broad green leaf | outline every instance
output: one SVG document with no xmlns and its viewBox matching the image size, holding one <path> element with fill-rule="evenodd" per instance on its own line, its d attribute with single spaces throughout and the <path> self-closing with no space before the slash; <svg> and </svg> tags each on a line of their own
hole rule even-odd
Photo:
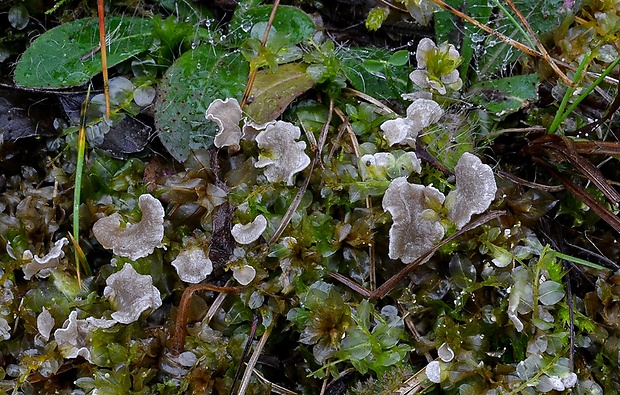
<svg viewBox="0 0 620 395">
<path fill-rule="evenodd" d="M 278 66 L 274 71 L 268 69 L 259 71 L 257 74 L 250 97 L 252 101 L 246 108 L 246 113 L 256 122 L 263 123 L 277 119 L 293 100 L 314 86 L 315 82 L 306 72 L 306 66 L 302 64 L 294 63 Z"/>
<path fill-rule="evenodd" d="M 392 54 L 392 56 L 388 59 L 388 63 L 394 66 L 405 66 L 409 61 L 409 59 L 410 55 L 408 50 L 399 50 Z"/>
<path fill-rule="evenodd" d="M 315 27 L 314 23 L 310 17 L 304 12 L 297 8 L 286 6 L 279 6 L 276 13 L 270 32 L 270 37 L 277 33 L 285 34 L 290 44 L 297 44 L 309 38 L 314 31 Z M 231 33 L 233 42 L 239 43 L 248 38 L 255 38 L 261 40 L 264 34 L 273 6 L 271 5 L 265 5 L 251 8 L 247 10 L 242 10 L 242 7 L 237 7 L 237 11 L 231 21 L 229 29 Z"/>
<path fill-rule="evenodd" d="M 396 59 L 392 59 L 392 53 L 386 50 L 374 48 L 343 48 L 337 51 L 337 57 L 341 60 L 342 68 L 350 84 L 356 89 L 374 97 L 380 99 L 400 99 L 401 92 L 411 92 L 410 83 L 408 76 L 410 69 L 404 66 L 398 67 L 389 64 L 390 60 L 398 61 L 402 60 L 397 55 Z"/>
<path fill-rule="evenodd" d="M 544 305 L 553 305 L 563 299 L 564 295 L 564 292 L 561 284 L 557 282 L 548 280 L 539 285 L 539 301 Z"/>
<path fill-rule="evenodd" d="M 15 72 L 14 80 L 17 85 L 30 88 L 63 88 L 85 84 L 91 78 L 101 72 L 101 56 L 96 50 L 99 44 L 99 27 L 96 19 L 89 18 L 66 23 L 48 31 L 36 39 L 19 60 Z M 112 67 L 148 49 L 152 41 L 152 22 L 146 19 L 127 17 L 113 17 L 106 19 L 106 31 L 109 38 L 107 63 L 108 67 Z"/>
<path fill-rule="evenodd" d="M 477 83 L 471 86 L 468 92 L 467 99 L 473 103 L 483 107 L 497 117 L 502 118 L 521 109 L 528 101 L 534 101 L 538 99 L 537 89 L 539 81 L 538 75 L 532 74 L 528 74 Z"/>
<path fill-rule="evenodd" d="M 167 71 L 160 85 L 155 111 L 155 125 L 161 141 L 176 160 L 183 161 L 188 157 L 191 149 L 207 148 L 212 145 L 218 127 L 215 123 L 206 120 L 205 111 L 213 100 L 218 99 L 235 98 L 240 101 L 247 82 L 248 64 L 238 52 L 227 51 L 219 47 L 201 46 L 182 55 Z"/>
</svg>

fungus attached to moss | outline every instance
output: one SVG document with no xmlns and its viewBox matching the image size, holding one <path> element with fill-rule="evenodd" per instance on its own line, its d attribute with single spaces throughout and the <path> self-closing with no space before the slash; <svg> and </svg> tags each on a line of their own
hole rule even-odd
<svg viewBox="0 0 620 395">
<path fill-rule="evenodd" d="M 248 265 L 243 265 L 241 266 L 232 268 L 233 276 L 240 284 L 244 286 L 249 284 L 255 278 L 256 274 L 256 270 L 252 266 Z"/>
<path fill-rule="evenodd" d="M 262 151 L 258 161 L 254 164 L 256 168 L 266 168 L 264 172 L 269 182 L 278 182 L 285 181 L 289 186 L 293 185 L 293 178 L 295 174 L 303 170 L 310 164 L 310 160 L 309 156 L 305 154 L 306 143 L 302 141 L 295 141 L 300 138 L 301 132 L 298 127 L 288 122 L 281 121 L 277 121 L 266 126 L 265 130 L 261 131 L 256 137 L 256 141 L 259 147 Z"/>
<path fill-rule="evenodd" d="M 206 111 L 206 118 L 217 123 L 219 130 L 214 139 L 214 145 L 218 148 L 230 146 L 234 149 L 239 149 L 239 142 L 243 136 L 243 132 L 239 125 L 242 118 L 242 110 L 237 100 L 233 98 L 229 98 L 225 100 L 217 99 L 212 102 Z"/>
<path fill-rule="evenodd" d="M 444 229 L 435 210 L 439 208 L 445 199 L 444 195 L 434 187 L 407 183 L 406 177 L 400 177 L 393 180 L 383 196 L 383 209 L 392 215 L 393 224 L 389 232 L 389 258 L 394 259 L 399 259 L 404 263 L 411 263 L 421 256 L 444 237 Z"/>
<path fill-rule="evenodd" d="M 57 329 L 54 333 L 54 338 L 63 357 L 68 358 L 75 358 L 80 356 L 92 363 L 91 354 L 91 345 L 89 341 L 89 335 L 92 330 L 96 328 L 109 328 L 116 324 L 115 320 L 95 319 L 92 317 L 85 319 L 77 319 L 78 312 L 73 310 L 61 328 Z"/>
<path fill-rule="evenodd" d="M 257 240 L 267 228 L 267 222 L 266 218 L 262 215 L 258 215 L 253 221 L 245 225 L 237 224 L 234 225 L 231 230 L 231 234 L 237 243 L 245 245 L 245 244 L 249 244 Z"/>
<path fill-rule="evenodd" d="M 142 218 L 140 222 L 136 224 L 129 223 L 123 228 L 121 227 L 122 217 L 117 212 L 111 215 L 100 219 L 93 225 L 93 232 L 96 238 L 103 247 L 107 249 L 112 249 L 114 254 L 134 260 L 147 256 L 153 252 L 155 248 L 160 247 L 164 233 L 164 210 L 160 201 L 148 194 L 144 194 L 139 197 L 139 206 L 142 212 Z"/>
<path fill-rule="evenodd" d="M 37 317 L 37 328 L 42 338 L 46 341 L 48 341 L 52 330 L 55 324 L 54 319 L 49 311 L 44 307 L 42 311 Z"/>
<path fill-rule="evenodd" d="M 58 265 L 60 261 L 65 255 L 62 248 L 69 243 L 67 238 L 63 238 L 55 242 L 49 253 L 42 257 L 35 256 L 27 249 L 23 254 L 23 260 L 31 260 L 22 269 L 24 273 L 24 278 L 28 280 L 35 275 L 40 278 L 47 278 Z"/>
<path fill-rule="evenodd" d="M 448 218 L 455 223 L 458 229 L 466 225 L 470 220 L 473 214 L 479 214 L 488 209 L 496 194 L 497 188 L 492 169 L 487 165 L 482 163 L 478 157 L 470 153 L 464 153 L 459 160 L 455 168 L 456 182 L 456 188 L 447 195 L 445 205 L 448 210 Z"/>
<path fill-rule="evenodd" d="M 120 323 L 127 324 L 137 321 L 140 317 L 141 313 L 149 309 L 158 309 L 162 304 L 162 302 L 159 290 L 154 286 L 150 275 L 142 275 L 136 272 L 130 263 L 125 263 L 124 267 L 119 271 L 109 276 L 106 281 L 107 285 L 104 290 L 104 296 L 108 298 L 116 310 L 111 316 L 115 320 Z"/>
<path fill-rule="evenodd" d="M 199 283 L 205 279 L 213 270 L 213 266 L 211 261 L 200 246 L 190 246 L 180 252 L 172 263 L 175 268 L 180 279 L 185 282 L 195 284 Z"/>
<path fill-rule="evenodd" d="M 384 133 L 384 137 L 390 146 L 397 144 L 406 144 L 413 148 L 416 144 L 416 140 L 419 132 L 425 128 L 439 121 L 443 114 L 443 109 L 433 100 L 422 98 L 417 98 L 408 106 L 406 118 L 398 118 L 384 122 L 380 127 Z"/>
</svg>

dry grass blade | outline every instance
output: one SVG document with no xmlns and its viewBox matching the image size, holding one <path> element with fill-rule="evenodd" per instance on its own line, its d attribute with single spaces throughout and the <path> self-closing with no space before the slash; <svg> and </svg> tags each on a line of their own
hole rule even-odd
<svg viewBox="0 0 620 395">
<path fill-rule="evenodd" d="M 512 0 L 506 0 L 506 1 L 519 19 L 536 46 L 543 58 L 563 81 L 566 82 L 568 81 L 572 83 L 572 81 L 560 70 L 555 61 L 548 53 L 542 43 L 538 40 L 537 35 L 533 30 L 526 19 L 523 15 L 515 5 Z M 569 83 L 570 87 L 573 85 Z"/>
<path fill-rule="evenodd" d="M 371 292 L 347 277 L 338 273 L 328 272 L 329 275 L 363 296 L 370 299 L 381 299 L 389 293 L 418 266 L 427 260 L 440 248 L 463 234 L 505 214 L 505 211 L 492 211 L 483 215 L 472 221 L 460 230 L 452 235 L 446 238 L 429 250 L 416 260 L 405 267 L 375 290 Z"/>
<path fill-rule="evenodd" d="M 200 291 L 210 291 L 224 293 L 232 293 L 236 294 L 241 291 L 241 287 L 223 287 L 207 284 L 198 284 L 196 285 L 191 285 L 184 290 L 178 309 L 174 332 L 172 338 L 172 343 L 171 350 L 173 355 L 176 356 L 182 352 L 184 348 L 187 328 L 186 329 L 191 299 L 195 292 Z"/>
<path fill-rule="evenodd" d="M 247 84 L 240 104 L 241 108 L 244 108 L 250 96 L 258 70 L 257 68 L 252 68 L 249 75 Z M 264 34 L 262 38 L 261 44 L 263 47 L 266 45 L 269 35 L 270 30 L 272 26 L 280 0 L 275 0 L 273 6 L 268 22 L 266 26 Z"/>
<path fill-rule="evenodd" d="M 551 59 L 548 54 L 544 54 L 525 45 L 481 23 L 475 19 L 449 5 L 441 0 L 432 0 L 435 4 L 474 25 L 487 33 L 492 35 L 509 45 L 530 55 L 546 60 L 563 81 L 569 86 L 575 86 L 576 84 L 572 81 L 562 72 L 557 68 L 557 64 L 561 64 L 564 66 L 568 66 L 565 64 Z"/>
<path fill-rule="evenodd" d="M 102 72 L 104 88 L 104 92 L 106 113 L 106 119 L 109 119 L 111 111 L 110 106 L 109 85 L 108 80 L 107 57 L 107 49 L 105 27 L 105 23 L 104 0 L 97 0 L 98 9 L 99 25 L 100 43 L 100 47 L 102 63 Z"/>
</svg>

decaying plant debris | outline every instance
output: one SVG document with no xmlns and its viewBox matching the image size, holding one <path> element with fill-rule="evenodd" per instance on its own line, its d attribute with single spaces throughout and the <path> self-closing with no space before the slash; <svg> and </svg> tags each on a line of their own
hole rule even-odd
<svg viewBox="0 0 620 395">
<path fill-rule="evenodd" d="M 541 1 L 446 3 L 439 1 L 287 1 L 263 4 L 259 1 L 108 3 L 106 10 L 110 110 L 102 91 L 99 31 L 88 4 L 65 0 L 49 6 L 11 1 L 0 6 L 0 66 L 3 76 L 0 101 L 0 393 L 141 394 L 389 394 L 440 393 L 461 394 L 620 393 L 620 303 L 618 155 L 617 125 L 620 6 L 614 3 Z M 80 127 L 88 145 L 83 158 L 77 148 Z M 76 176 L 78 156 L 85 162 L 82 178 Z M 74 217 L 78 239 L 71 243 Z M 74 190 L 82 195 L 74 207 Z M 89 266 L 75 262 L 83 256 Z"/>
</svg>

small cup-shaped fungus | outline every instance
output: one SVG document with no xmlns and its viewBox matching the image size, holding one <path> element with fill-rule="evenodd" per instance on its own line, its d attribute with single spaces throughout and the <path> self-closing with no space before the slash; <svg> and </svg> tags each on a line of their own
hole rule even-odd
<svg viewBox="0 0 620 395">
<path fill-rule="evenodd" d="M 116 310 L 111 316 L 115 320 L 120 323 L 127 324 L 137 321 L 140 317 L 141 313 L 149 309 L 158 309 L 162 304 L 162 302 L 159 290 L 154 286 L 150 275 L 142 275 L 136 272 L 130 263 L 125 263 L 124 267 L 118 272 L 112 274 L 106 280 L 106 286 L 104 290 L 104 296 L 108 298 Z"/>
<path fill-rule="evenodd" d="M 47 278 L 58 265 L 60 261 L 65 255 L 62 248 L 69 243 L 66 237 L 56 241 L 50 252 L 43 257 L 34 256 L 29 250 L 25 251 L 23 255 L 23 259 L 31 259 L 31 261 L 25 265 L 22 269 L 24 273 L 24 279 L 29 280 L 32 276 L 36 275 L 41 278 Z"/>
<path fill-rule="evenodd" d="M 266 167 L 264 172 L 269 182 L 277 182 L 286 181 L 287 185 L 293 185 L 293 178 L 295 174 L 303 170 L 310 164 L 310 157 L 304 153 L 306 143 L 302 141 L 295 141 L 301 137 L 300 128 L 288 122 L 280 121 L 270 124 L 256 136 L 256 141 L 259 147 L 262 151 L 257 162 L 255 164 L 256 169 Z"/>
<path fill-rule="evenodd" d="M 384 195 L 382 203 L 384 210 L 390 212 L 393 220 L 393 224 L 389 232 L 389 258 L 394 259 L 399 259 L 404 263 L 411 263 L 421 256 L 444 237 L 444 229 L 440 222 L 436 212 L 432 208 L 438 208 L 443 202 L 445 198 L 443 194 L 434 187 L 408 183 L 405 177 L 400 177 L 393 180 Z"/>
<path fill-rule="evenodd" d="M 214 139 L 214 145 L 218 148 L 230 146 L 234 149 L 239 149 L 239 142 L 243 136 L 243 132 L 239 125 L 242 117 L 242 110 L 237 100 L 233 98 L 228 98 L 225 100 L 217 99 L 212 102 L 206 111 L 206 118 L 217 123 L 219 130 Z"/>
<path fill-rule="evenodd" d="M 92 363 L 91 354 L 91 345 L 89 341 L 89 335 L 92 330 L 96 328 L 109 328 L 116 324 L 115 320 L 97 319 L 90 317 L 83 319 L 77 319 L 78 312 L 73 310 L 61 328 L 57 329 L 54 333 L 55 340 L 58 345 L 58 349 L 65 358 L 75 358 L 80 356 Z"/>
<path fill-rule="evenodd" d="M 205 279 L 213 270 L 213 266 L 211 261 L 205 253 L 202 247 L 194 245 L 181 251 L 172 263 L 175 268 L 180 279 L 185 282 L 194 284 L 199 283 Z"/>
<path fill-rule="evenodd" d="M 413 148 L 416 144 L 416 140 L 419 132 L 425 128 L 439 121 L 443 114 L 443 110 L 438 103 L 432 100 L 423 98 L 416 98 L 408 108 L 406 118 L 399 118 L 386 121 L 380 126 L 389 145 L 400 144 L 406 144 Z"/>
<path fill-rule="evenodd" d="M 257 240 L 267 228 L 267 221 L 265 217 L 261 214 L 256 217 L 253 221 L 249 223 L 244 225 L 240 224 L 236 224 L 231 228 L 231 233 L 236 242 L 243 245 L 249 244 Z"/>
<path fill-rule="evenodd" d="M 494 198 L 497 190 L 495 179 L 491 167 L 482 163 L 478 157 L 470 153 L 464 153 L 459 160 L 455 168 L 456 184 L 456 188 L 449 193 L 446 198 L 445 206 L 448 210 L 448 218 L 455 223 L 459 230 L 469 222 L 473 214 L 479 214 L 487 210 Z"/>
<path fill-rule="evenodd" d="M 52 330 L 55 324 L 55 320 L 49 311 L 44 307 L 42 311 L 37 317 L 37 328 L 43 340 L 48 341 Z"/>
<path fill-rule="evenodd" d="M 251 266 L 246 264 L 241 266 L 236 266 L 232 268 L 233 276 L 240 284 L 244 286 L 249 284 L 255 278 L 256 274 L 256 270 Z"/>
<path fill-rule="evenodd" d="M 123 229 L 121 226 L 122 217 L 117 213 L 111 215 L 100 219 L 93 225 L 93 232 L 96 238 L 103 247 L 107 249 L 112 249 L 114 254 L 134 260 L 147 256 L 153 252 L 155 248 L 160 247 L 164 233 L 164 210 L 160 201 L 148 194 L 144 194 L 139 197 L 138 204 L 142 212 L 142 218 L 139 223 L 135 224 L 127 223 Z"/>
</svg>

